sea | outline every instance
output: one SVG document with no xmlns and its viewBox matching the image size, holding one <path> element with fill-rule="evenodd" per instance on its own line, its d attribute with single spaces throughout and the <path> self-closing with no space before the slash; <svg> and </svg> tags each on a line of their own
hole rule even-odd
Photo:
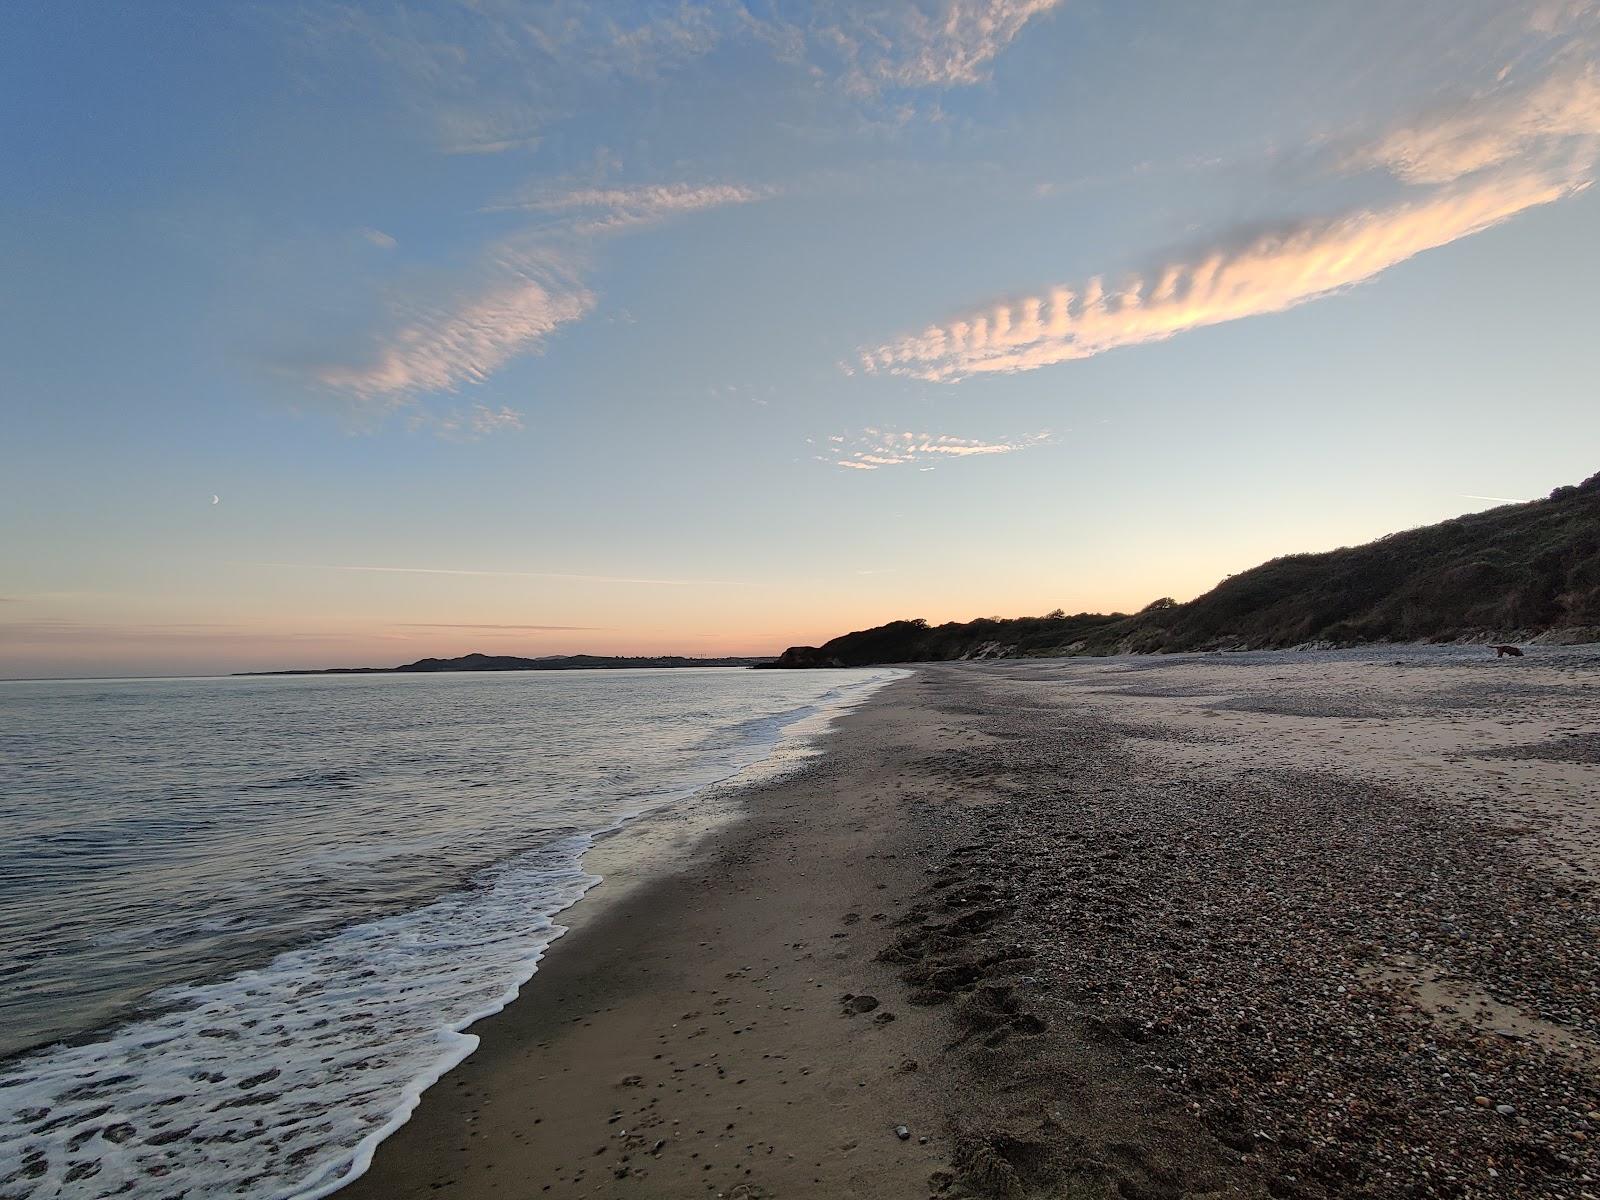
<svg viewBox="0 0 1600 1200">
<path fill-rule="evenodd" d="M 0 1200 L 187 1197 L 312 1198 L 326 1195 L 364 1171 L 379 1141 L 405 1122 L 422 1092 L 477 1046 L 469 1026 L 514 999 L 562 928 L 558 916 L 601 880 L 584 866 L 585 851 L 626 824 L 695 803 L 711 789 L 780 773 L 805 760 L 833 719 L 903 672 L 875 669 L 802 672 L 683 668 L 506 673 L 0 682 Z"/>
</svg>

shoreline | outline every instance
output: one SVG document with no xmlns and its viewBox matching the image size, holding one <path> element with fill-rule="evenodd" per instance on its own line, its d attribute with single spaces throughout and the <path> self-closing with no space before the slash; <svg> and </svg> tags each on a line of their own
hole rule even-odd
<svg viewBox="0 0 1600 1200">
<path fill-rule="evenodd" d="M 8 1059 L 0 1087 L 5 1129 L 0 1129 L 0 1193 L 69 1194 L 156 1194 L 179 1178 L 198 1195 L 244 1179 L 263 1194 L 308 1197 L 333 1193 L 364 1169 L 379 1143 L 405 1124 L 421 1095 L 477 1048 L 476 1025 L 511 1002 L 537 973 L 544 953 L 576 919 L 574 906 L 607 874 L 606 899 L 627 893 L 618 883 L 656 874 L 715 823 L 732 818 L 726 798 L 747 782 L 769 779 L 808 759 L 835 719 L 905 672 L 884 670 L 783 688 L 745 688 L 720 720 L 689 727 L 678 757 L 605 806 L 570 804 L 579 831 L 503 855 L 424 903 L 372 914 L 284 947 L 264 947 L 252 962 L 150 993 L 155 999 L 69 1039 L 53 1038 Z M 96 1121 L 107 1102 L 121 1114 L 110 1135 Z M 568 772 L 580 793 L 590 781 L 582 772 Z M 583 921 L 601 905 L 582 906 Z"/>
<path fill-rule="evenodd" d="M 868 686 L 858 682 L 805 715 L 783 721 L 775 740 L 759 758 L 734 767 L 728 774 L 705 781 L 618 818 L 613 824 L 572 835 L 587 844 L 573 857 L 573 871 L 586 879 L 574 897 L 541 918 L 550 932 L 527 961 L 528 975 L 507 984 L 506 992 L 460 1024 L 438 1030 L 444 1045 L 434 1068 L 413 1078 L 400 1093 L 385 1128 L 340 1171 L 286 1194 L 297 1200 L 315 1200 L 346 1191 L 366 1175 L 380 1149 L 410 1123 L 424 1097 L 479 1051 L 481 1027 L 518 1002 L 544 970 L 547 957 L 572 934 L 602 920 L 610 907 L 689 867 L 701 844 L 716 831 L 736 824 L 745 814 L 740 800 L 744 792 L 783 781 L 820 754 L 839 723 L 884 688 L 912 673 L 898 668 L 879 668 L 893 674 Z M 356 674 L 407 674 L 404 670 L 336 671 L 243 673 L 247 675 Z"/>
<path fill-rule="evenodd" d="M 929 667 L 885 687 L 840 721 L 800 773 L 736 793 L 742 816 L 679 844 L 679 867 L 591 909 L 541 964 L 539 985 L 475 1028 L 481 1048 L 435 1086 L 345 1195 L 358 1198 L 533 1196 L 884 1196 L 1573 1197 L 1600 1195 L 1600 965 L 1593 933 L 1600 915 L 1600 692 L 1591 657 L 1551 655 L 1512 669 L 1395 646 L 1391 659 L 1320 654 L 978 663 Z"/>
<path fill-rule="evenodd" d="M 596 845 L 592 870 L 607 878 L 569 911 L 568 932 L 551 945 L 535 979 L 507 1008 L 473 1026 L 481 1046 L 424 1094 L 409 1120 L 379 1146 L 368 1171 L 334 1194 L 356 1198 L 488 1193 L 503 1185 L 541 1195 L 582 1195 L 625 1182 L 643 1195 L 734 1193 L 735 1189 L 847 1186 L 864 1125 L 876 1127 L 876 1149 L 893 1151 L 867 1171 L 884 1195 L 925 1179 L 941 1160 L 930 1123 L 902 1142 L 893 1126 L 908 1123 L 915 1071 L 905 1069 L 916 1023 L 864 999 L 892 985 L 892 970 L 873 961 L 875 946 L 847 946 L 857 926 L 879 927 L 888 914 L 874 907 L 911 894 L 921 872 L 900 862 L 899 839 L 888 809 L 861 819 L 847 794 L 830 814 L 810 803 L 843 761 L 855 762 L 889 791 L 894 776 L 861 763 L 905 710 L 892 697 L 920 680 L 914 674 L 890 682 L 833 722 L 811 757 L 772 781 L 736 787 L 664 817 L 687 823 L 649 851 L 647 873 L 617 869 L 616 857 L 640 859 L 624 835 Z M 857 879 L 866 844 L 878 845 L 902 887 Z M 893 1121 L 867 1115 L 886 1091 L 901 1098 Z M 761 891 L 755 895 L 751 870 L 766 851 Z M 639 835 L 659 839 L 658 817 L 635 827 Z M 851 1088 L 833 1082 L 843 1072 L 863 1075 Z M 760 1150 L 764 1184 L 748 1180 Z M 819 843 L 801 860 L 795 842 Z M 846 1014 L 843 992 L 860 998 Z"/>
</svg>

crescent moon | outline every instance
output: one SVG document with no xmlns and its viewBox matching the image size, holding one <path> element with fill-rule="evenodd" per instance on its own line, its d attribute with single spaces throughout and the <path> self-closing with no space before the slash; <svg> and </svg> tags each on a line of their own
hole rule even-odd
<svg viewBox="0 0 1600 1200">
<path fill-rule="evenodd" d="M 214 494 L 210 498 L 210 505 L 216 505 L 220 503 L 220 497 Z"/>
</svg>

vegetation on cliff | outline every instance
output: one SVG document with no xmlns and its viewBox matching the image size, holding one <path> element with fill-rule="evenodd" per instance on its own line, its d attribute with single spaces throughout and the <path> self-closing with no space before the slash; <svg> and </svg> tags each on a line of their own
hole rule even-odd
<svg viewBox="0 0 1600 1200">
<path fill-rule="evenodd" d="M 1344 645 L 1378 642 L 1527 639 L 1539 635 L 1577 640 L 1600 637 L 1600 474 L 1576 486 L 1559 487 L 1547 499 L 1505 506 L 1386 536 L 1372 543 L 1323 553 L 1286 555 L 1229 578 L 1188 603 L 1159 599 L 1137 614 L 1055 614 L 1013 619 L 992 618 L 933 626 L 922 620 L 902 620 L 835 638 L 820 647 L 792 647 L 771 665 L 779 667 L 840 666 L 972 658 L 1287 647 L 1312 643 Z"/>
</svg>

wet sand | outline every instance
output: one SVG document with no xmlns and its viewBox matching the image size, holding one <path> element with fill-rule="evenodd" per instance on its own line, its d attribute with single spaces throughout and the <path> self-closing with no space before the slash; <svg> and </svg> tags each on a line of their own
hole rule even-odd
<svg viewBox="0 0 1600 1200">
<path fill-rule="evenodd" d="M 1502 662 L 1432 650 L 979 663 L 924 668 L 845 719 L 822 755 L 799 775 L 737 795 L 736 813 L 679 831 L 676 871 L 627 889 L 602 884 L 516 1004 L 475 1028 L 483 1047 L 437 1086 L 344 1197 L 483 1196 L 1593 1197 L 1600 1194 L 1594 1138 L 1600 1138 L 1600 649 L 1579 646 Z"/>
<path fill-rule="evenodd" d="M 928 685 L 914 679 L 895 684 L 843 722 L 826 755 L 785 781 L 745 793 L 741 820 L 717 822 L 679 872 L 610 899 L 603 884 L 577 909 L 572 931 L 554 945 L 521 999 L 477 1028 L 482 1048 L 427 1094 L 412 1121 L 380 1148 L 370 1171 L 341 1197 L 514 1196 L 917 1195 L 950 1151 L 915 1055 L 939 1040 L 938 1015 L 893 1002 L 893 969 L 875 962 L 888 919 L 907 904 L 924 877 L 902 819 L 903 763 L 937 751 L 939 733 L 925 723 L 917 700 Z"/>
</svg>

